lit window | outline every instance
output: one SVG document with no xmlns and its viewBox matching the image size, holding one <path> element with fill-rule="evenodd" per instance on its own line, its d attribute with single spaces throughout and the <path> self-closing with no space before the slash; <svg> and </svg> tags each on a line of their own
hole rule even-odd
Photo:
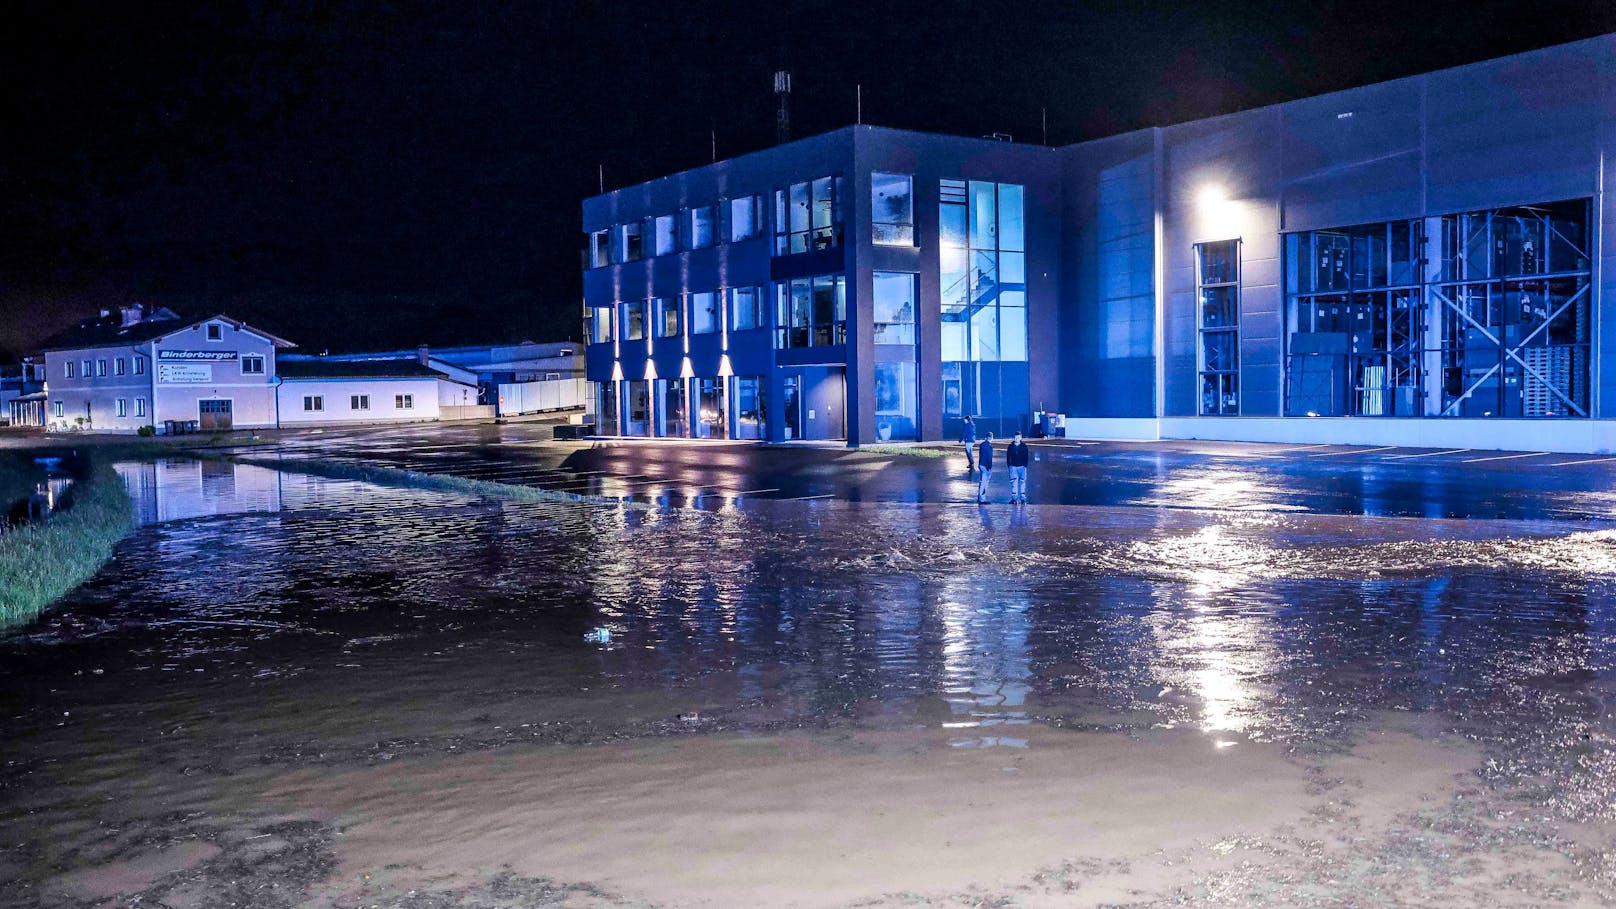
<svg viewBox="0 0 1616 909">
<path fill-rule="evenodd" d="M 253 355 L 242 356 L 241 365 L 241 372 L 245 375 L 262 375 L 265 371 L 265 358 L 261 356 Z"/>
<path fill-rule="evenodd" d="M 763 296 L 762 288 L 752 286 L 731 288 L 729 292 L 730 298 L 730 330 L 741 331 L 765 327 L 762 304 Z"/>
<path fill-rule="evenodd" d="M 691 334 L 702 334 L 718 332 L 720 326 L 718 294 L 714 292 L 701 292 L 690 294 L 691 310 Z"/>
<path fill-rule="evenodd" d="M 604 307 L 590 307 L 590 328 L 589 335 L 591 343 L 610 343 L 613 339 L 613 307 L 608 306 Z"/>
<path fill-rule="evenodd" d="M 776 284 L 776 348 L 820 347 L 845 343 L 845 278 L 840 275 L 827 275 L 810 278 L 801 278 Z"/>
<path fill-rule="evenodd" d="M 206 337 L 208 341 L 218 341 L 222 340 L 222 332 L 223 326 L 217 323 L 209 323 L 206 327 Z"/>
<path fill-rule="evenodd" d="M 907 175 L 875 173 L 871 175 L 872 184 L 872 242 L 878 245 L 911 246 L 914 240 L 912 177 Z"/>
<path fill-rule="evenodd" d="M 655 315 L 656 337 L 673 337 L 680 334 L 680 301 L 678 297 L 671 298 L 655 298 Z"/>
<path fill-rule="evenodd" d="M 395 395 L 395 409 L 406 410 L 413 409 L 413 395 L 409 394 Z"/>
<path fill-rule="evenodd" d="M 834 247 L 840 244 L 841 214 L 839 201 L 841 178 L 824 177 L 813 181 L 794 184 L 775 193 L 775 256 L 786 255 Z"/>
<path fill-rule="evenodd" d="M 652 221 L 653 226 L 652 239 L 652 255 L 657 256 L 669 254 L 675 252 L 677 247 L 677 218 L 673 215 L 656 216 Z"/>
<path fill-rule="evenodd" d="M 1240 333 L 1239 240 L 1195 244 L 1199 345 L 1200 413 L 1204 415 L 1237 415 L 1239 411 L 1239 339 Z"/>
<path fill-rule="evenodd" d="M 753 195 L 740 198 L 728 200 L 728 236 L 730 241 L 735 242 L 751 239 L 760 236 L 763 230 L 762 219 L 761 196 Z"/>
<path fill-rule="evenodd" d="M 368 395 L 352 395 L 350 398 L 350 410 L 369 410 L 370 406 L 370 400 Z"/>
<path fill-rule="evenodd" d="M 316 412 L 323 411 L 323 396 L 317 395 L 303 396 L 303 410 L 306 412 Z"/>
<path fill-rule="evenodd" d="M 593 268 L 603 267 L 610 264 L 610 234 L 608 230 L 603 229 L 590 233 L 589 238 L 589 247 L 588 252 L 589 266 Z"/>
<path fill-rule="evenodd" d="M 738 439 L 763 439 L 767 431 L 766 399 L 767 395 L 767 378 L 760 376 L 739 376 L 732 383 L 734 399 L 732 409 L 735 424 L 733 436 Z"/>
<path fill-rule="evenodd" d="M 915 343 L 915 328 L 916 310 L 915 294 L 916 274 L 877 272 L 873 276 L 873 339 L 876 344 L 911 345 Z"/>
<path fill-rule="evenodd" d="M 683 226 L 684 230 L 684 248 L 694 250 L 712 246 L 716 239 L 716 206 L 710 205 L 686 210 Z"/>
</svg>

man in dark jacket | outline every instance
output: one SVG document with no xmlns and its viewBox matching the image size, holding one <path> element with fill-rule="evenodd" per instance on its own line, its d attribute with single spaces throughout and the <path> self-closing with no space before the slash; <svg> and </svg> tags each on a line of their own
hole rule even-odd
<svg viewBox="0 0 1616 909">
<path fill-rule="evenodd" d="M 963 446 L 967 460 L 967 474 L 975 468 L 975 454 L 976 436 L 974 422 L 971 416 L 967 415 L 963 420 L 962 436 L 960 440 Z"/>
<path fill-rule="evenodd" d="M 978 456 L 978 463 L 980 470 L 979 478 L 978 499 L 979 504 L 986 502 L 993 462 L 993 433 L 989 431 L 979 445 Z"/>
<path fill-rule="evenodd" d="M 1021 432 L 1017 431 L 1012 442 L 1007 448 L 1006 459 L 1010 474 L 1011 502 L 1025 504 L 1027 500 L 1026 495 L 1026 482 L 1029 457 L 1029 446 L 1023 441 Z"/>
</svg>

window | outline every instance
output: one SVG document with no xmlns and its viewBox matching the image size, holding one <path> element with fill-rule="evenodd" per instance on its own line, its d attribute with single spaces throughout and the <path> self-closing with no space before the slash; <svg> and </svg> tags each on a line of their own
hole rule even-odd
<svg viewBox="0 0 1616 909">
<path fill-rule="evenodd" d="M 912 176 L 874 173 L 870 176 L 872 180 L 872 242 L 878 245 L 911 246 L 914 242 Z"/>
<path fill-rule="evenodd" d="M 145 372 L 145 358 L 140 356 L 135 356 L 132 358 L 133 364 L 133 375 L 143 375 Z"/>
<path fill-rule="evenodd" d="M 837 345 L 845 343 L 845 278 L 840 275 L 828 275 L 781 282 L 776 285 L 776 347 L 780 349 Z"/>
<path fill-rule="evenodd" d="M 1196 244 L 1196 302 L 1198 314 L 1198 370 L 1200 394 L 1199 412 L 1203 415 L 1237 415 L 1239 411 L 1240 290 L 1239 286 L 1240 244 L 1238 239 Z"/>
<path fill-rule="evenodd" d="M 70 360 L 64 362 L 64 378 L 72 379 L 76 377 L 76 364 Z"/>
<path fill-rule="evenodd" d="M 691 315 L 691 325 L 690 330 L 692 334 L 705 334 L 720 331 L 721 317 L 719 310 L 719 295 L 715 292 L 690 293 Z"/>
<path fill-rule="evenodd" d="M 733 379 L 734 395 L 733 409 L 735 425 L 733 436 L 738 439 L 762 439 L 766 437 L 767 429 L 766 399 L 767 393 L 767 380 L 761 376 L 740 376 Z"/>
<path fill-rule="evenodd" d="M 596 403 L 596 417 L 595 434 L 615 435 L 620 432 L 617 419 L 618 407 L 618 391 L 617 384 L 613 382 L 590 382 L 591 396 Z"/>
<path fill-rule="evenodd" d="M 303 410 L 306 412 L 318 412 L 323 411 L 323 396 L 317 395 L 303 396 Z"/>
<path fill-rule="evenodd" d="M 146 399 L 137 397 L 135 400 L 135 415 L 138 417 L 144 417 L 146 414 Z"/>
<path fill-rule="evenodd" d="M 262 375 L 265 371 L 265 357 L 257 355 L 244 355 L 241 360 L 241 371 L 243 375 Z"/>
<path fill-rule="evenodd" d="M 350 410 L 369 410 L 370 406 L 369 395 L 352 395 L 350 398 Z"/>
<path fill-rule="evenodd" d="M 680 297 L 661 297 L 654 300 L 654 316 L 657 338 L 677 337 L 680 333 Z"/>
<path fill-rule="evenodd" d="M 729 288 L 730 328 L 734 331 L 742 331 L 766 327 L 762 305 L 763 289 L 755 286 Z"/>
<path fill-rule="evenodd" d="M 794 184 L 775 193 L 775 255 L 786 255 L 834 247 L 841 243 L 841 212 L 838 199 L 842 178 L 825 177 L 808 182 Z"/>
<path fill-rule="evenodd" d="M 413 394 L 399 394 L 395 396 L 395 409 L 402 410 L 408 410 L 413 409 Z"/>
<path fill-rule="evenodd" d="M 677 248 L 676 216 L 670 215 L 656 216 L 652 221 L 652 255 L 657 256 L 669 254 L 675 252 Z"/>
<path fill-rule="evenodd" d="M 54 417 L 59 418 L 65 417 L 65 406 L 63 401 L 56 401 L 52 403 L 52 412 Z"/>
<path fill-rule="evenodd" d="M 588 337 L 591 343 L 610 343 L 613 339 L 613 307 L 607 306 L 605 307 L 590 307 L 585 311 L 591 313 Z"/>
<path fill-rule="evenodd" d="M 627 397 L 625 434 L 637 436 L 650 435 L 650 382 L 641 380 L 632 380 L 624 383 Z"/>
<path fill-rule="evenodd" d="M 125 374 L 126 364 L 125 358 L 119 357 L 113 361 L 113 374 L 117 376 L 121 376 Z"/>
<path fill-rule="evenodd" d="M 222 341 L 223 326 L 218 323 L 208 323 L 206 326 L 206 339 L 209 341 Z"/>
<path fill-rule="evenodd" d="M 589 267 L 594 268 L 602 267 L 610 264 L 610 231 L 606 229 L 591 232 L 589 239 L 588 259 Z"/>
<path fill-rule="evenodd" d="M 725 413 L 723 389 L 723 380 L 718 378 L 700 378 L 691 380 L 693 384 L 692 395 L 696 409 L 696 437 L 701 438 L 726 438 L 728 434 Z"/>
<path fill-rule="evenodd" d="M 1589 415 L 1592 318 L 1590 206 L 1581 199 L 1293 234 L 1287 237 L 1287 302 L 1286 413 L 1292 415 L 1519 417 L 1584 417 Z"/>
<path fill-rule="evenodd" d="M 642 239 L 642 225 L 639 221 L 620 225 L 615 228 L 615 261 L 619 263 L 631 262 L 640 260 L 643 254 Z"/>
<path fill-rule="evenodd" d="M 624 340 L 642 340 L 646 337 L 645 310 L 646 305 L 645 301 L 631 301 L 623 304 L 623 314 L 622 321 Z"/>
<path fill-rule="evenodd" d="M 128 416 L 128 410 L 127 399 L 118 397 L 115 401 L 115 415 L 120 418 Z"/>
<path fill-rule="evenodd" d="M 681 379 L 658 379 L 653 382 L 658 403 L 658 419 L 657 435 L 664 437 L 686 437 L 690 434 L 685 413 L 685 381 Z"/>
<path fill-rule="evenodd" d="M 82 376 L 85 378 L 90 378 L 94 376 L 92 360 L 87 359 L 81 360 L 82 372 Z"/>
<path fill-rule="evenodd" d="M 1005 433 L 1020 427 L 1020 419 L 1029 409 L 1025 239 L 1023 225 L 1023 189 L 1020 185 L 946 179 L 939 182 L 939 261 L 941 334 L 940 349 L 944 418 L 979 417 L 979 429 Z M 945 421 L 944 432 L 949 435 L 958 427 Z"/>
<path fill-rule="evenodd" d="M 875 344 L 911 345 L 915 343 L 916 302 L 915 297 L 916 274 L 877 272 L 873 276 L 873 339 Z"/>
<path fill-rule="evenodd" d="M 96 362 L 97 371 L 96 372 L 97 377 L 105 377 L 108 373 L 108 361 L 105 359 L 98 359 Z"/>
<path fill-rule="evenodd" d="M 705 248 L 714 244 L 716 236 L 717 207 L 712 205 L 689 209 L 684 214 L 684 247 L 691 250 Z"/>
<path fill-rule="evenodd" d="M 756 194 L 746 197 L 728 200 L 728 236 L 730 241 L 735 242 L 751 239 L 763 235 L 762 198 Z"/>
</svg>

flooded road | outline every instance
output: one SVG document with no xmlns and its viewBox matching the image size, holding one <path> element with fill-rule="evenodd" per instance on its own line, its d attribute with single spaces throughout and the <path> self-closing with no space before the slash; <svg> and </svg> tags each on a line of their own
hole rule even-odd
<svg viewBox="0 0 1616 909">
<path fill-rule="evenodd" d="M 680 509 L 604 503 L 513 501 L 326 479 L 225 462 L 176 460 L 121 466 L 143 524 L 105 569 L 39 622 L 0 639 L 0 902 L 9 905 L 322 906 L 1607 905 L 1616 892 L 1616 528 L 1592 521 L 1457 519 L 1200 508 L 747 500 Z"/>
</svg>

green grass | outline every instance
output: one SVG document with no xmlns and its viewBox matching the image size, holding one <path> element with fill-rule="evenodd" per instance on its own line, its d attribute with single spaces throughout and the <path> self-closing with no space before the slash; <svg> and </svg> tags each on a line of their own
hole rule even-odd
<svg viewBox="0 0 1616 909">
<path fill-rule="evenodd" d="M 958 445 L 949 445 L 945 447 L 927 446 L 867 445 L 858 447 L 857 452 L 864 454 L 873 454 L 893 456 L 906 456 L 926 458 L 948 458 L 962 455 L 962 447 Z"/>
<path fill-rule="evenodd" d="M 19 526 L 0 536 L 0 627 L 28 621 L 93 574 L 111 558 L 113 549 L 134 527 L 133 509 L 126 488 L 108 461 L 97 458 L 66 494 L 66 507 L 42 522 Z"/>
<path fill-rule="evenodd" d="M 610 501 L 617 505 L 616 500 L 513 484 L 385 467 L 358 465 L 346 462 L 317 459 L 301 459 L 286 461 L 271 457 L 235 456 L 219 453 L 195 452 L 197 456 L 223 458 L 262 467 L 335 479 L 346 479 L 388 485 L 461 493 L 514 500 L 574 503 L 592 501 Z M 649 510 L 651 506 L 645 503 L 621 502 L 625 508 Z"/>
</svg>

